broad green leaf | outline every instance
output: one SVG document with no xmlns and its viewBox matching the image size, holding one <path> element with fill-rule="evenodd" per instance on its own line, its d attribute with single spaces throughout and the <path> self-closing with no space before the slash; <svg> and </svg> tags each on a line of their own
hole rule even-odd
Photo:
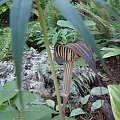
<svg viewBox="0 0 120 120">
<path fill-rule="evenodd" d="M 90 91 L 91 95 L 103 95 L 108 94 L 108 89 L 104 87 L 95 87 Z"/>
<path fill-rule="evenodd" d="M 55 117 L 50 120 L 60 120 L 60 116 L 59 115 Z M 75 118 L 66 117 L 65 115 L 65 120 L 75 120 Z"/>
<path fill-rule="evenodd" d="M 25 43 L 25 39 L 26 33 L 27 25 L 30 15 L 31 8 L 32 2 L 32 0 L 13 0 L 12 9 L 11 7 L 10 14 L 10 22 L 11 32 L 12 40 L 13 54 L 15 62 L 16 71 L 17 79 L 17 83 L 20 95 L 21 103 L 22 104 L 21 86 L 21 71 L 22 67 L 21 69 L 22 59 L 23 51 Z"/>
<path fill-rule="evenodd" d="M 37 96 L 32 93 L 31 93 L 28 91 L 22 91 L 23 99 L 23 106 L 25 107 L 28 103 L 33 102 L 36 98 L 37 100 Z M 21 110 L 21 106 L 19 102 L 19 97 L 17 97 L 14 102 L 14 103 L 17 107 L 20 111 Z"/>
<path fill-rule="evenodd" d="M 54 101 L 49 99 L 50 100 L 46 100 L 47 105 L 52 108 L 56 107 L 55 106 L 55 102 Z"/>
<path fill-rule="evenodd" d="M 102 58 L 106 58 L 114 56 L 120 55 L 120 48 L 103 48 L 100 50 L 104 51 L 108 52 L 102 56 L 104 57 Z"/>
<path fill-rule="evenodd" d="M 93 37 L 88 30 L 85 25 L 83 20 L 81 16 L 70 3 L 66 0 L 51 0 L 52 2 L 55 6 L 61 13 L 73 26 L 78 32 L 83 39 L 84 37 L 84 39 L 91 47 L 98 56 L 105 68 L 105 64 L 104 61 L 103 61 L 99 51 L 96 45 L 95 41 Z"/>
<path fill-rule="evenodd" d="M 7 82 L 4 86 L 4 89 L 9 90 L 17 90 L 17 81 L 14 80 L 14 81 Z"/>
<path fill-rule="evenodd" d="M 76 108 L 78 109 L 74 109 L 72 110 L 70 115 L 71 117 L 74 116 L 82 114 L 86 114 L 85 113 L 81 108 Z"/>
<path fill-rule="evenodd" d="M 99 100 L 95 101 L 92 105 L 91 110 L 92 112 L 97 109 L 101 107 L 103 105 L 104 101 L 105 100 Z"/>
<path fill-rule="evenodd" d="M 115 120 L 119 120 L 120 116 L 120 85 L 109 85 L 108 88 L 110 96 L 110 99 L 112 107 L 113 115 L 114 113 Z"/>
<path fill-rule="evenodd" d="M 26 108 L 25 109 L 26 115 L 26 119 L 29 120 L 50 120 L 51 114 L 51 113 L 55 112 L 53 110 L 48 107 L 44 105 L 33 105 L 35 106 L 30 106 Z"/>
<path fill-rule="evenodd" d="M 14 97 L 18 92 L 18 90 L 13 90 L 4 89 L 0 90 L 0 105 L 4 102 Z"/>
<path fill-rule="evenodd" d="M 14 81 L 13 81 L 6 83 L 2 88 L 1 86 L 0 93 L 0 105 L 4 102 L 14 97 L 18 92 L 16 85 L 16 82 Z"/>
<path fill-rule="evenodd" d="M 69 28 L 74 29 L 74 28 L 70 22 L 68 21 L 62 20 L 58 20 L 57 22 L 57 26 L 58 25 L 62 27 L 66 27 Z M 84 22 L 85 26 L 89 27 L 90 26 L 95 26 L 96 25 L 93 21 L 87 20 L 85 21 Z"/>
<path fill-rule="evenodd" d="M 17 112 L 13 107 L 9 106 L 8 105 L 5 109 L 1 110 L 0 111 L 0 119 L 3 120 L 13 120 L 15 116 L 17 113 Z"/>
<path fill-rule="evenodd" d="M 80 97 L 80 101 L 83 105 L 87 103 L 90 96 L 91 95 L 87 95 L 84 97 Z"/>
</svg>

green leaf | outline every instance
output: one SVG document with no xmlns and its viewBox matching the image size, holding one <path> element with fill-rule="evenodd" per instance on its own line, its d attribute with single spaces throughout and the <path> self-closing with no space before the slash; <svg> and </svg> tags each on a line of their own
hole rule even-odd
<svg viewBox="0 0 120 120">
<path fill-rule="evenodd" d="M 92 112 L 97 109 L 101 107 L 103 105 L 104 101 L 105 100 L 98 100 L 94 102 L 93 103 L 91 109 Z"/>
<path fill-rule="evenodd" d="M 4 102 L 14 97 L 18 92 L 18 90 L 12 89 L 14 90 L 10 89 L 11 90 L 7 89 L 4 89 L 4 88 L 0 90 L 0 105 Z"/>
<path fill-rule="evenodd" d="M 89 20 L 85 20 L 84 22 L 86 27 L 93 26 L 97 25 L 96 24 L 95 22 Z"/>
<path fill-rule="evenodd" d="M 71 117 L 74 116 L 82 114 L 86 114 L 85 113 L 81 108 L 76 108 L 78 109 L 74 109 L 72 110 L 70 115 Z"/>
<path fill-rule="evenodd" d="M 0 91 L 1 89 L 2 91 L 3 87 L 0 83 Z"/>
<path fill-rule="evenodd" d="M 102 56 L 104 57 L 102 58 L 108 58 L 114 56 L 120 55 L 120 48 L 103 48 L 100 50 L 104 51 L 108 52 Z"/>
<path fill-rule="evenodd" d="M 112 109 L 114 116 L 116 120 L 119 120 L 120 116 L 120 85 L 109 85 L 108 88 L 110 96 L 111 106 L 112 104 Z"/>
<path fill-rule="evenodd" d="M 4 110 L 0 110 L 0 118 L 3 120 L 13 120 L 14 118 L 17 113 L 17 112 L 13 107 L 9 106 L 7 106 Z"/>
<path fill-rule="evenodd" d="M 55 106 L 55 102 L 54 101 L 49 99 L 50 100 L 46 100 L 47 105 L 52 108 L 56 107 Z"/>
<path fill-rule="evenodd" d="M 50 120 L 60 120 L 60 116 L 59 115 L 55 117 Z M 75 118 L 66 117 L 65 115 L 65 120 L 75 120 Z"/>
<path fill-rule="evenodd" d="M 37 119 L 42 120 L 50 120 L 51 114 L 51 113 L 55 112 L 53 110 L 48 107 L 44 105 L 33 105 L 35 106 L 30 106 L 26 108 L 25 109 L 26 115 L 26 119 L 29 120 L 39 120 Z"/>
<path fill-rule="evenodd" d="M 17 90 L 17 81 L 15 80 L 13 81 L 8 82 L 4 85 L 4 89 L 11 90 Z"/>
<path fill-rule="evenodd" d="M 105 68 L 105 64 L 104 61 L 103 61 L 100 53 L 96 45 L 95 41 L 93 37 L 88 30 L 85 25 L 83 20 L 81 16 L 70 3 L 66 0 L 51 0 L 52 2 L 55 6 L 61 13 L 73 26 L 78 32 L 83 39 L 84 37 L 84 39 L 91 47 L 98 56 Z"/>
<path fill-rule="evenodd" d="M 103 95 L 108 94 L 108 89 L 104 87 L 95 87 L 91 90 L 90 94 L 91 92 L 91 95 Z"/>
<path fill-rule="evenodd" d="M 62 27 L 67 27 L 68 28 L 75 29 L 69 21 L 62 20 L 58 20 L 57 22 L 57 26 L 58 25 Z M 95 26 L 96 25 L 93 21 L 87 20 L 85 21 L 84 22 L 85 26 L 87 27 L 91 26 Z"/>
<path fill-rule="evenodd" d="M 68 30 L 67 29 L 63 29 L 61 32 L 62 35 L 65 36 L 67 35 Z"/>
<path fill-rule="evenodd" d="M 28 91 L 22 91 L 23 99 L 23 106 L 25 107 L 28 103 L 33 102 L 36 98 L 37 100 L 37 96 L 32 93 L 31 93 Z M 20 111 L 21 110 L 21 106 L 19 102 L 19 97 L 17 97 L 14 102 L 14 103 L 17 107 Z"/>
<path fill-rule="evenodd" d="M 84 97 L 80 97 L 80 101 L 83 105 L 87 103 L 90 96 L 91 95 L 87 95 Z"/>
<path fill-rule="evenodd" d="M 10 22 L 11 32 L 12 40 L 13 54 L 15 62 L 16 72 L 17 78 L 17 82 L 18 88 L 20 92 L 19 93 L 21 101 L 21 105 L 22 105 L 22 101 L 21 88 L 21 67 L 23 52 L 24 47 L 25 43 L 25 39 L 26 33 L 27 25 L 30 15 L 31 8 L 32 2 L 32 0 L 13 0 L 12 9 L 11 7 L 10 14 Z"/>
</svg>

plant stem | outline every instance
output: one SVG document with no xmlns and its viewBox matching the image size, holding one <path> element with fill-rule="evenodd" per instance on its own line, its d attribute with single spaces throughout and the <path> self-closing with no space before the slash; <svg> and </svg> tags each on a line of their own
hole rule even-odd
<svg viewBox="0 0 120 120">
<path fill-rule="evenodd" d="M 46 26 L 43 14 L 42 9 L 40 4 L 40 0 L 35 0 L 37 7 L 39 16 L 39 20 L 42 30 L 43 30 L 44 40 L 45 43 L 48 56 L 48 58 L 49 60 L 52 73 L 52 75 L 54 82 L 55 89 L 57 97 L 57 100 L 59 108 L 60 116 L 61 120 L 65 120 L 62 108 L 60 95 L 59 88 L 56 75 L 54 65 L 52 59 L 51 52 L 50 51 L 48 38 L 46 28 Z"/>
</svg>

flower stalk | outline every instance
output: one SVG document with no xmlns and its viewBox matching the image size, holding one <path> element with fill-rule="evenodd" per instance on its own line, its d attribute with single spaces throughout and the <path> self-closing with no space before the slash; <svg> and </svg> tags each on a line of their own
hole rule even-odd
<svg viewBox="0 0 120 120">
<path fill-rule="evenodd" d="M 52 59 L 51 52 L 50 51 L 48 38 L 47 33 L 46 26 L 43 14 L 42 9 L 40 3 L 41 5 L 40 0 L 35 0 L 37 6 L 39 17 L 39 21 L 43 32 L 44 40 L 46 46 L 46 50 L 48 55 L 48 58 L 50 63 L 50 67 L 52 72 L 52 76 L 54 81 L 55 91 L 56 91 L 57 99 L 59 110 L 61 120 L 65 120 L 65 118 L 62 108 L 60 95 L 59 88 L 56 75 L 54 65 Z"/>
</svg>

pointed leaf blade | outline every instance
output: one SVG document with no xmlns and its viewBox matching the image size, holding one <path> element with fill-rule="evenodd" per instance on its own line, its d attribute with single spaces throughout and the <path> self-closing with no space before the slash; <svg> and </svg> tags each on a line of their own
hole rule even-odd
<svg viewBox="0 0 120 120">
<path fill-rule="evenodd" d="M 120 85 L 109 85 L 108 88 L 110 96 L 110 99 L 111 103 L 114 116 L 116 120 L 118 120 L 120 117 Z"/>
<path fill-rule="evenodd" d="M 20 92 L 21 86 L 21 68 L 22 58 L 23 50 L 25 42 L 25 38 L 27 26 L 28 21 L 30 16 L 30 12 L 32 3 L 32 0 L 13 0 L 13 4 L 11 9 L 10 12 L 10 24 L 11 30 L 12 40 L 13 54 L 15 62 L 16 69 L 17 81 L 18 86 L 20 93 L 19 91 L 20 95 L 20 98 L 22 98 L 21 91 Z M 22 99 L 21 100 L 22 102 Z"/>
</svg>

